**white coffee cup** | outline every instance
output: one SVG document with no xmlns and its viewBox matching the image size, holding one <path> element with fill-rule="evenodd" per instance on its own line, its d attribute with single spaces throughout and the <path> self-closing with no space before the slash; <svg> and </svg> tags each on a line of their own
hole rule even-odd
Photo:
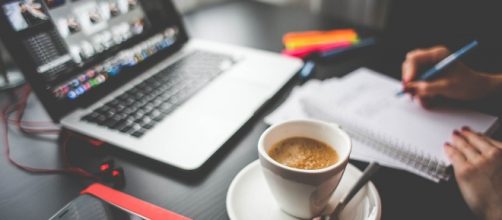
<svg viewBox="0 0 502 220">
<path fill-rule="evenodd" d="M 281 209 L 285 212 L 296 217 L 307 219 L 317 216 L 321 213 L 328 203 L 330 198 L 338 185 L 349 159 L 352 145 L 350 138 L 338 125 L 315 120 L 293 120 L 274 125 L 268 128 L 261 136 L 258 143 L 258 151 L 261 167 L 270 190 Z M 334 164 L 325 168 L 313 170 L 299 169 L 280 164 L 270 157 L 267 152 L 273 145 L 283 140 L 292 137 L 305 137 L 317 140 L 325 143 L 334 148 L 339 157 L 338 161 Z"/>
</svg>

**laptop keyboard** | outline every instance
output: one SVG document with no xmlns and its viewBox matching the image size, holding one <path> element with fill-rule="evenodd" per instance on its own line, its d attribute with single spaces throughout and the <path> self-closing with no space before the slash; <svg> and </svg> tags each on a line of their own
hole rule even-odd
<svg viewBox="0 0 502 220">
<path fill-rule="evenodd" d="M 219 75 L 235 63 L 230 56 L 202 51 L 196 51 L 182 58 L 156 74 L 138 84 L 131 89 L 118 96 L 81 118 L 81 120 L 107 127 L 114 130 L 137 137 L 141 137 L 149 130 L 169 114 L 178 106 L 188 99 L 205 86 L 213 79 Z"/>
</svg>

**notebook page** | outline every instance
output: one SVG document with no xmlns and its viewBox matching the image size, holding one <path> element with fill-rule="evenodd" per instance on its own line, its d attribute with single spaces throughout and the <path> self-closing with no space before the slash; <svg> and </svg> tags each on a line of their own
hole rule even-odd
<svg viewBox="0 0 502 220">
<path fill-rule="evenodd" d="M 412 102 L 408 95 L 399 97 L 395 95 L 401 88 L 400 82 L 365 68 L 361 68 L 340 80 L 337 90 L 332 94 L 324 107 L 338 109 L 332 114 L 342 113 L 356 123 L 362 123 L 364 127 L 371 128 L 374 132 L 393 139 L 397 142 L 412 146 L 427 155 L 437 159 L 446 164 L 450 164 L 443 151 L 443 144 L 451 138 L 452 131 L 465 125 L 479 131 L 486 132 L 496 122 L 497 118 L 487 115 L 467 110 L 453 109 L 439 109 L 427 110 Z M 321 91 L 326 94 L 331 91 Z"/>
</svg>

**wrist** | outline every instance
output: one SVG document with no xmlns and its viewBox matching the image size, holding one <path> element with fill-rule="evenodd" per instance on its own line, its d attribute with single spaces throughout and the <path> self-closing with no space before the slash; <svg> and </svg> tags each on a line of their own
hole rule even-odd
<svg viewBox="0 0 502 220">
<path fill-rule="evenodd" d="M 491 94 L 500 93 L 502 93 L 502 74 L 490 74 L 482 73 L 483 78 L 485 78 L 487 87 Z"/>
<path fill-rule="evenodd" d="M 483 219 L 486 220 L 498 220 L 502 219 L 502 210 L 500 210 L 500 207 L 495 207 L 488 209 L 485 214 Z"/>
</svg>

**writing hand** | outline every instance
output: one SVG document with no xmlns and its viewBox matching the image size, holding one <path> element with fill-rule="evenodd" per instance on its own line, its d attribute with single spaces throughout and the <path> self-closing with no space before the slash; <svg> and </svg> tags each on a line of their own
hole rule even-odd
<svg viewBox="0 0 502 220">
<path fill-rule="evenodd" d="M 428 107 L 432 100 L 439 96 L 457 100 L 475 100 L 489 95 L 493 93 L 499 88 L 502 83 L 502 78 L 499 76 L 482 73 L 473 70 L 466 66 L 461 62 L 457 62 L 445 69 L 446 73 L 431 81 L 412 81 L 418 77 L 418 74 L 434 65 L 449 55 L 450 51 L 446 48 L 442 46 L 438 46 L 432 48 L 415 50 L 408 53 L 405 60 L 402 65 L 402 75 L 404 90 L 420 100 L 420 102 L 424 107 Z"/>
</svg>

